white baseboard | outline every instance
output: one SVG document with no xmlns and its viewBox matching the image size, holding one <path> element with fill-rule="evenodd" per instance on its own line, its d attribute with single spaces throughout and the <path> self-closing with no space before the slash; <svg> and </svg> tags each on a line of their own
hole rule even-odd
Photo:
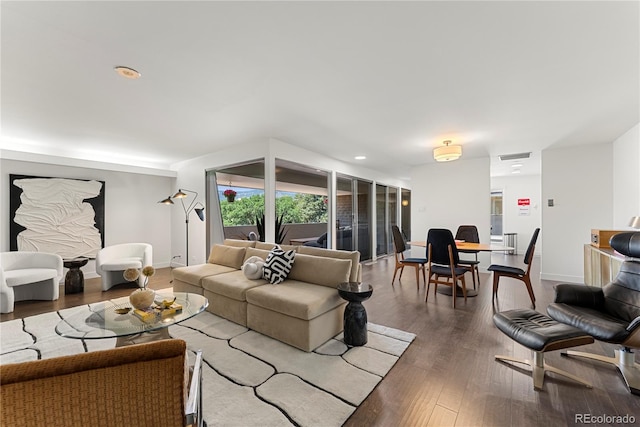
<svg viewBox="0 0 640 427">
<path fill-rule="evenodd" d="M 558 282 L 576 283 L 583 284 L 584 280 L 583 276 L 575 276 L 563 275 L 551 274 L 541 273 L 541 279 L 543 280 L 560 281 Z"/>
<path fill-rule="evenodd" d="M 95 270 L 91 271 L 87 271 L 83 269 L 82 268 L 83 275 L 85 279 L 97 278 L 100 277 L 96 272 Z M 165 263 L 160 263 L 154 264 L 155 269 L 156 268 L 166 268 L 170 266 L 170 262 L 163 262 Z M 177 267 L 182 266 L 181 264 L 174 264 L 173 267 Z M 64 283 L 64 274 L 62 278 L 60 283 Z M 63 269 L 66 271 L 63 273 L 66 274 L 67 269 Z"/>
</svg>

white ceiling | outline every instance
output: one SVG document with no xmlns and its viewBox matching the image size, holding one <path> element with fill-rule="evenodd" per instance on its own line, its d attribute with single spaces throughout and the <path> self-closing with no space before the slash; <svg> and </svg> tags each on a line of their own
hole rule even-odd
<svg viewBox="0 0 640 427">
<path fill-rule="evenodd" d="M 539 172 L 540 149 L 610 142 L 640 121 L 640 10 L 638 1 L 613 2 L 549 1 L 525 2 L 192 2 L 92 2 L 1 2 L 1 148 L 162 168 L 236 144 L 271 137 L 352 163 L 354 155 L 367 155 L 362 165 L 407 177 L 408 167 L 433 162 L 431 150 L 447 138 L 463 146 L 463 158 L 492 157 L 492 164 L 504 164 L 494 174 L 511 173 L 510 163 L 495 161 L 497 155 L 532 151 L 532 159 L 523 166 L 523 173 Z M 143 74 L 137 81 L 123 79 L 112 70 L 115 65 L 131 66 Z"/>
</svg>

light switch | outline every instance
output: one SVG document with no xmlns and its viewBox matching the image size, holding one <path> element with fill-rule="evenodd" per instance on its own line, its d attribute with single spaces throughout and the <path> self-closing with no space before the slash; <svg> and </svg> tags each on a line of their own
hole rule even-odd
<svg viewBox="0 0 640 427">
<path fill-rule="evenodd" d="M 548 199 L 548 205 L 549 207 L 553 207 L 554 205 L 554 199 Z"/>
</svg>

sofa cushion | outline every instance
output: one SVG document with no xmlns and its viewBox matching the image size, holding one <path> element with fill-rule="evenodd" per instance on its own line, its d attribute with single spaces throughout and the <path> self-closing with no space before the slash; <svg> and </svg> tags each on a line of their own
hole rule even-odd
<svg viewBox="0 0 640 427">
<path fill-rule="evenodd" d="M 125 270 L 129 268 L 142 268 L 142 258 L 138 257 L 124 257 L 110 260 L 101 264 L 101 269 L 104 271 L 114 271 Z"/>
<path fill-rule="evenodd" d="M 352 263 L 351 266 L 351 271 L 349 281 L 354 282 L 358 282 L 360 278 L 359 275 L 359 271 L 360 253 L 357 251 L 334 250 L 307 246 L 299 246 L 297 252 L 301 254 L 311 255 L 341 259 L 350 259 Z"/>
<path fill-rule="evenodd" d="M 287 277 L 290 272 L 294 262 L 295 256 L 295 251 L 291 250 L 286 251 L 277 246 L 271 250 L 264 264 L 264 278 L 272 284 L 278 284 L 283 282 Z"/>
<path fill-rule="evenodd" d="M 239 301 L 246 301 L 246 293 L 249 289 L 268 284 L 266 280 L 262 279 L 254 280 L 247 278 L 242 271 L 233 271 L 223 274 L 207 277 L 202 280 L 202 286 L 205 290 Z"/>
<path fill-rule="evenodd" d="M 256 242 L 254 241 L 245 240 L 233 239 L 225 239 L 223 243 L 223 244 L 227 246 L 242 247 L 255 247 Z"/>
<path fill-rule="evenodd" d="M 296 250 L 298 246 L 292 245 L 278 245 L 273 243 L 261 242 L 254 242 L 256 243 L 255 248 L 269 251 L 278 246 L 282 249 L 286 251 L 291 250 Z"/>
<path fill-rule="evenodd" d="M 309 283 L 336 288 L 338 284 L 349 281 L 352 261 L 349 259 L 340 259 L 300 254 L 296 254 L 294 263 L 288 278 Z"/>
<path fill-rule="evenodd" d="M 310 320 L 339 306 L 346 303 L 338 294 L 337 290 L 326 286 L 320 286 L 294 280 L 289 279 L 277 286 L 260 286 L 249 289 L 246 293 L 246 298 L 248 303 L 289 316 L 295 317 L 304 320 Z"/>
<path fill-rule="evenodd" d="M 7 286 L 11 287 L 26 284 L 39 282 L 45 280 L 54 279 L 58 276 L 57 269 L 37 268 L 28 268 L 30 269 L 6 270 L 4 272 L 4 276 Z"/>
<path fill-rule="evenodd" d="M 244 262 L 248 259 L 253 256 L 258 256 L 262 258 L 264 260 L 266 260 L 270 252 L 270 250 L 260 249 L 248 247 L 245 253 Z"/>
<path fill-rule="evenodd" d="M 172 269 L 173 279 L 199 287 L 202 286 L 201 279 L 210 276 L 231 272 L 236 270 L 234 268 L 216 264 L 207 263 L 190 266 L 180 267 Z"/>
<path fill-rule="evenodd" d="M 208 262 L 214 264 L 222 265 L 236 269 L 240 269 L 244 260 L 244 256 L 246 251 L 246 247 L 239 247 L 216 244 L 212 247 Z"/>
</svg>

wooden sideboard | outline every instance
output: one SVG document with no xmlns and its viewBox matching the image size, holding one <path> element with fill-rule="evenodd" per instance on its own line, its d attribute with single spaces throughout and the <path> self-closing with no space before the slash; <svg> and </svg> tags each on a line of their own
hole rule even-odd
<svg viewBox="0 0 640 427">
<path fill-rule="evenodd" d="M 624 256 L 616 252 L 610 248 L 599 248 L 586 243 L 584 246 L 584 280 L 586 285 L 601 287 L 612 281 L 617 275 L 624 260 Z"/>
</svg>

